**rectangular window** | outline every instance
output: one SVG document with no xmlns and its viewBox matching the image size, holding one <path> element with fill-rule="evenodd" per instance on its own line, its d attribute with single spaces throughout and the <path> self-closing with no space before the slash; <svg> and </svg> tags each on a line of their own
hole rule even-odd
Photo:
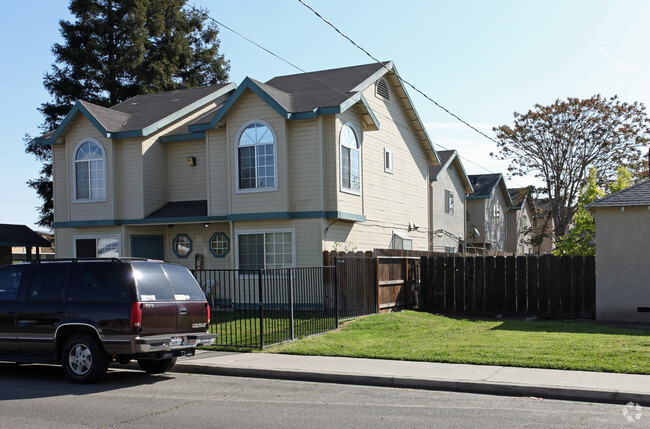
<svg viewBox="0 0 650 429">
<path fill-rule="evenodd" d="M 456 248 L 452 246 L 445 246 L 445 252 L 448 253 L 456 253 Z"/>
<path fill-rule="evenodd" d="M 120 240 L 119 236 L 104 236 L 102 237 L 75 237 L 75 254 L 77 258 L 92 258 L 96 257 L 101 258 L 105 258 L 120 257 Z"/>
<path fill-rule="evenodd" d="M 282 231 L 282 232 L 238 233 L 238 247 L 239 269 L 246 270 L 269 268 L 282 268 L 294 266 L 294 255 L 293 232 Z"/>
<path fill-rule="evenodd" d="M 454 195 L 453 191 L 445 190 L 445 213 L 454 215 Z"/>
<path fill-rule="evenodd" d="M 412 250 L 412 239 L 406 234 L 400 231 L 393 231 L 393 234 L 391 242 L 391 249 L 404 250 Z"/>
<path fill-rule="evenodd" d="M 46 264 L 35 268 L 31 278 L 28 290 L 28 299 L 35 301 L 57 301 L 63 299 L 64 290 L 67 273 L 68 265 Z"/>
<path fill-rule="evenodd" d="M 394 171 L 394 157 L 392 149 L 384 148 L 384 171 L 392 174 Z"/>
</svg>

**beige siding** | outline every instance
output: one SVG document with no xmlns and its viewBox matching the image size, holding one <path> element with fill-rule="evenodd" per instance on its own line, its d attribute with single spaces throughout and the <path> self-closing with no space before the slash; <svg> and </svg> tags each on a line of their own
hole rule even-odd
<svg viewBox="0 0 650 429">
<path fill-rule="evenodd" d="M 230 170 L 232 175 L 233 185 L 231 192 L 232 201 L 231 205 L 233 213 L 282 212 L 289 210 L 288 197 L 288 182 L 287 161 L 288 157 L 285 128 L 286 122 L 277 112 L 250 90 L 246 90 L 233 107 L 228 115 L 228 126 L 227 124 Z M 236 146 L 237 134 L 247 122 L 255 119 L 266 121 L 273 129 L 277 139 L 277 149 L 276 154 L 278 191 L 247 192 L 236 192 L 237 180 L 237 174 L 235 166 L 235 160 L 237 155 Z"/>
<path fill-rule="evenodd" d="M 114 164 L 113 148 L 111 139 L 104 138 L 89 120 L 78 113 L 66 130 L 65 137 L 66 156 L 69 161 L 67 168 L 67 175 L 70 179 L 67 184 L 67 190 L 70 197 L 70 221 L 76 221 L 111 219 L 115 218 L 114 202 L 117 195 L 115 187 Z M 99 202 L 74 202 L 74 157 L 77 146 L 82 140 L 87 138 L 93 138 L 97 140 L 102 144 L 106 157 L 105 167 L 106 171 L 107 200 Z"/>
<path fill-rule="evenodd" d="M 66 222 L 70 220 L 70 215 L 69 211 L 71 202 L 70 200 L 71 192 L 70 194 L 69 173 L 70 169 L 69 164 L 71 160 L 68 157 L 67 150 L 67 146 L 62 144 L 53 145 L 53 189 L 54 219 L 55 222 Z"/>
<path fill-rule="evenodd" d="M 208 143 L 207 155 L 209 161 L 207 182 L 209 182 L 209 215 L 214 216 L 223 216 L 230 213 L 230 193 L 235 188 L 231 185 L 230 162 L 231 153 L 228 149 L 226 127 L 219 127 L 221 128 L 209 130 L 207 139 Z"/>
<path fill-rule="evenodd" d="M 292 211 L 312 211 L 324 209 L 323 180 L 322 141 L 320 131 L 320 121 L 315 119 L 291 122 L 291 144 L 289 153 L 291 170 L 291 183 Z"/>
<path fill-rule="evenodd" d="M 120 218 L 127 219 L 137 219 L 143 217 L 143 181 L 142 168 L 141 145 L 141 139 L 137 138 L 130 139 L 121 139 L 115 145 L 119 150 L 120 155 L 119 180 L 120 209 L 118 212 Z"/>
<path fill-rule="evenodd" d="M 443 229 L 443 233 L 434 235 L 432 241 L 433 247 L 432 251 L 445 251 L 445 247 L 451 247 L 458 248 L 459 240 L 464 240 L 465 234 L 465 192 L 462 180 L 457 170 L 457 166 L 452 164 L 453 168 L 439 173 L 437 181 L 431 182 L 432 192 L 432 203 L 431 207 L 432 217 L 432 230 L 435 231 Z M 445 212 L 446 202 L 446 191 L 451 191 L 454 195 L 454 209 L 452 214 Z M 451 238 L 447 233 L 454 235 L 459 239 Z"/>
<path fill-rule="evenodd" d="M 182 201 L 207 200 L 206 152 L 204 139 L 197 141 L 187 142 L 167 143 L 168 147 L 169 161 L 168 159 L 169 171 L 168 175 L 170 182 L 170 201 Z M 196 166 L 190 166 L 188 162 L 188 157 L 194 157 L 196 161 Z"/>
<path fill-rule="evenodd" d="M 144 175 L 143 179 L 144 201 L 144 213 L 145 217 L 169 201 L 168 163 L 167 146 L 159 143 L 154 136 L 143 141 L 141 154 L 143 161 L 143 167 Z"/>
</svg>

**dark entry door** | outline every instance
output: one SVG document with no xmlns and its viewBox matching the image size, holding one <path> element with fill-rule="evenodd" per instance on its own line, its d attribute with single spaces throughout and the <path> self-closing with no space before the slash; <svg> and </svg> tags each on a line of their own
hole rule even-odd
<svg viewBox="0 0 650 429">
<path fill-rule="evenodd" d="M 153 235 L 135 235 L 131 237 L 131 257 L 140 257 L 159 260 L 164 260 L 164 240 L 163 236 Z"/>
</svg>

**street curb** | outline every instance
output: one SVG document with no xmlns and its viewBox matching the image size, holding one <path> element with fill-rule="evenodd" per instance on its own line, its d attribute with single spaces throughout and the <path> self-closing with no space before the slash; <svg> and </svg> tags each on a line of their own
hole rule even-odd
<svg viewBox="0 0 650 429">
<path fill-rule="evenodd" d="M 416 389 L 448 391 L 506 396 L 523 396 L 576 401 L 621 404 L 633 402 L 643 406 L 650 406 L 650 395 L 640 393 L 563 387 L 559 386 L 535 386 L 518 384 L 453 380 L 440 380 L 372 375 L 312 372 L 308 371 L 241 368 L 212 365 L 204 365 L 188 363 L 178 363 L 170 372 L 245 377 L 342 384 Z"/>
</svg>

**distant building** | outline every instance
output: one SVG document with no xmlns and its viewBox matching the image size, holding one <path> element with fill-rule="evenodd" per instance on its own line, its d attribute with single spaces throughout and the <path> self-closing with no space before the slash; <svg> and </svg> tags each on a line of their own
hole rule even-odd
<svg viewBox="0 0 650 429">
<path fill-rule="evenodd" d="M 506 213 L 508 208 L 512 206 L 512 202 L 502 174 L 495 174 L 471 175 L 469 177 L 474 192 L 467 197 L 467 230 L 468 244 L 474 247 L 494 251 L 506 251 L 507 235 Z"/>
<path fill-rule="evenodd" d="M 0 224 L 0 266 L 11 264 L 15 260 L 13 254 L 13 249 L 21 250 L 24 249 L 24 257 L 18 259 L 31 261 L 34 257 L 31 249 L 35 248 L 35 257 L 39 260 L 41 253 L 41 249 L 46 249 L 51 248 L 51 242 L 32 230 L 28 227 L 24 225 L 6 224 Z"/>
</svg>

